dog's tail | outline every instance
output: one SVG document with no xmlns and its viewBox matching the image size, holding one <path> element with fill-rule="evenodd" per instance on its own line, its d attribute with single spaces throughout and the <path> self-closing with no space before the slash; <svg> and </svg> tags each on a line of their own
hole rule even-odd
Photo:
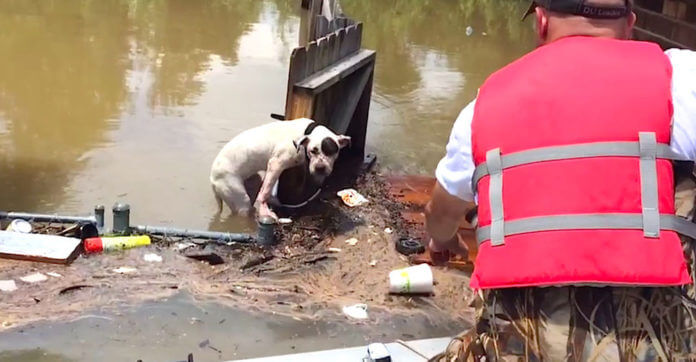
<svg viewBox="0 0 696 362">
<path fill-rule="evenodd" d="M 218 213 L 222 212 L 223 205 L 223 201 L 221 197 L 219 195 L 218 191 L 215 186 L 214 184 L 210 186 L 212 186 L 212 190 L 218 207 Z"/>
</svg>

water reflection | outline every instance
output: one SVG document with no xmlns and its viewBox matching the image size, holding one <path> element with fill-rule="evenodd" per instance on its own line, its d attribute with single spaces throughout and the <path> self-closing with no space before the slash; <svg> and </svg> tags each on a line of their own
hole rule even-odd
<svg viewBox="0 0 696 362">
<path fill-rule="evenodd" d="M 39 204 L 50 209 L 63 200 L 62 189 L 76 167 L 81 167 L 80 155 L 102 141 L 108 126 L 108 120 L 116 117 L 126 96 L 125 77 L 128 66 L 128 44 L 126 38 L 128 30 L 127 8 L 116 1 L 64 1 L 23 0 L 0 2 L 0 112 L 6 132 L 2 137 L 0 156 L 0 206 L 11 209 L 35 209 Z"/>
<path fill-rule="evenodd" d="M 431 173 L 442 154 L 449 130 L 456 116 L 467 103 L 475 97 L 478 88 L 488 75 L 531 49 L 533 45 L 531 22 L 524 23 L 520 19 L 526 5 L 525 1 L 499 0 L 396 0 L 376 1 L 342 0 L 343 10 L 352 17 L 365 23 L 364 46 L 378 50 L 375 78 L 375 93 L 370 122 L 369 143 L 392 170 L 408 173 Z M 467 27 L 474 29 L 471 36 L 466 35 Z"/>
<path fill-rule="evenodd" d="M 230 138 L 247 128 L 268 122 L 270 112 L 283 113 L 290 51 L 298 42 L 299 0 L 0 0 L 0 123 L 0 209 L 86 212 L 96 203 L 110 204 L 117 200 L 131 202 L 135 222 L 228 230 L 248 229 L 253 224 L 234 218 L 212 219 L 215 207 L 208 180 L 209 167 L 217 152 Z M 365 23 L 364 45 L 378 51 L 367 148 L 378 153 L 383 166 L 405 173 L 430 173 L 443 151 L 449 129 L 458 112 L 474 95 L 485 76 L 532 48 L 531 24 L 519 21 L 525 1 L 473 0 L 341 0 L 346 14 Z M 472 36 L 465 35 L 468 25 L 475 29 Z"/>
</svg>

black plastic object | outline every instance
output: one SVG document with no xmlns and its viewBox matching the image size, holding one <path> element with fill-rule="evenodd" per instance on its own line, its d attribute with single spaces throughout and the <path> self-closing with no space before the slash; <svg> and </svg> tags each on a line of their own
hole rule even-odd
<svg viewBox="0 0 696 362">
<path fill-rule="evenodd" d="M 396 243 L 396 249 L 400 254 L 406 255 L 419 254 L 425 252 L 425 247 L 419 240 L 412 238 L 400 238 Z"/>
<path fill-rule="evenodd" d="M 80 226 L 80 237 L 81 239 L 85 239 L 99 236 L 99 233 L 97 227 L 93 224 L 84 224 Z"/>
</svg>

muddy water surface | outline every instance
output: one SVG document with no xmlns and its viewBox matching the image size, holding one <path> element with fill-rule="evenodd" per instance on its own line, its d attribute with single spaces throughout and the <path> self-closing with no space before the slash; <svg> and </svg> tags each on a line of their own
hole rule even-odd
<svg viewBox="0 0 696 362">
<path fill-rule="evenodd" d="M 132 205 L 132 219 L 138 223 L 221 230 L 251 230 L 250 221 L 229 217 L 217 218 L 207 176 L 211 162 L 222 145 L 241 130 L 270 121 L 270 112 L 283 113 L 289 55 L 298 40 L 298 1 L 290 0 L 130 0 L 0 0 L 0 209 L 85 214 L 95 205 L 126 201 Z M 432 174 L 457 113 L 472 99 L 485 76 L 534 47 L 530 23 L 519 21 L 525 2 L 510 0 L 342 0 L 345 13 L 365 23 L 364 45 L 378 52 L 367 149 L 378 154 L 381 167 L 389 172 Z M 79 354 L 86 348 L 134 349 L 128 357 L 149 356 L 155 360 L 185 358 L 161 352 L 166 349 L 181 353 L 217 332 L 196 330 L 189 322 L 169 322 L 163 317 L 149 324 L 142 315 L 165 315 L 202 307 L 223 310 L 231 316 L 218 328 L 220 337 L 234 318 L 243 328 L 265 336 L 264 341 L 284 341 L 274 350 L 274 343 L 248 343 L 238 348 L 246 355 L 292 352 L 290 338 L 277 336 L 277 329 L 294 329 L 292 320 L 246 316 L 227 307 L 204 306 L 184 296 L 123 312 L 113 320 L 92 317 L 70 323 L 37 325 L 31 338 L 17 330 L 0 338 L 0 350 L 7 350 L 0 359 L 47 360 L 43 354 L 74 360 L 94 360 L 95 354 Z M 162 344 L 143 344 L 166 323 L 172 329 L 171 336 L 161 338 Z M 334 347 L 319 334 L 298 349 Z M 333 326 L 348 334 L 379 335 L 382 331 Z M 210 340 L 212 345 L 229 353 L 232 344 Z M 362 343 L 362 336 L 340 337 L 347 344 Z M 115 326 L 137 320 L 135 328 L 120 329 Z M 188 334 L 186 344 L 179 345 L 178 336 Z M 400 337 L 384 326 L 388 338 Z M 427 333 L 399 332 L 424 338 Z M 115 351 L 112 360 L 122 360 Z"/>
</svg>

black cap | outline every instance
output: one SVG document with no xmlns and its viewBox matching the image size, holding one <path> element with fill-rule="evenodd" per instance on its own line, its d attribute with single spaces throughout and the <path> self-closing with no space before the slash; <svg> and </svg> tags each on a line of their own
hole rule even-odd
<svg viewBox="0 0 696 362">
<path fill-rule="evenodd" d="M 632 10 L 630 0 L 625 0 L 624 5 L 620 6 L 601 6 L 589 4 L 592 1 L 584 0 L 533 0 L 528 10 L 524 15 L 523 19 L 534 12 L 536 7 L 540 6 L 548 10 L 556 12 L 581 16 L 596 19 L 618 19 L 627 16 Z"/>
</svg>

